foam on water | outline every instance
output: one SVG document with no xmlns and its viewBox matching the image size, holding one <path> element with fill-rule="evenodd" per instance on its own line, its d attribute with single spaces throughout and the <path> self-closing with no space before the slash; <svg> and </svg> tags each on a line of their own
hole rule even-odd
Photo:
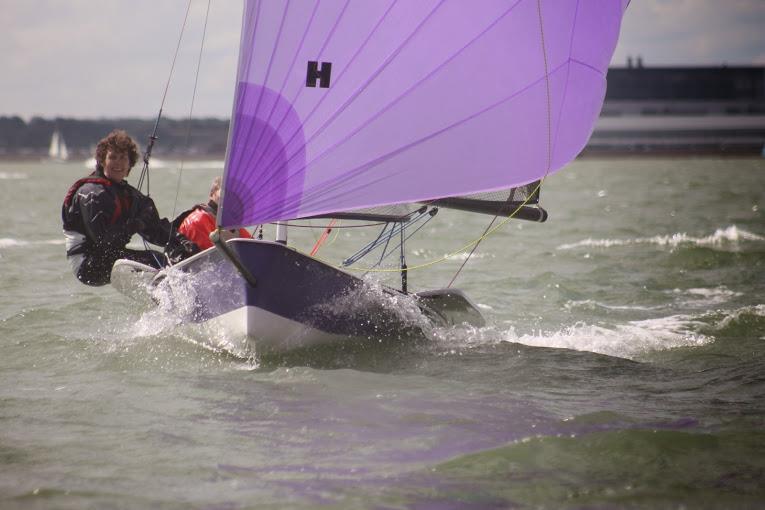
<svg viewBox="0 0 765 510">
<path fill-rule="evenodd" d="M 590 299 L 569 301 L 564 304 L 564 309 L 569 311 L 582 310 L 598 311 L 599 310 L 648 312 L 681 306 L 697 309 L 706 309 L 713 306 L 719 306 L 743 295 L 742 293 L 730 290 L 726 286 L 722 285 L 712 288 L 697 288 L 683 289 L 677 288 L 663 292 L 669 297 L 667 302 L 662 304 L 648 305 L 633 304 L 625 305 L 605 303 Z"/>
<path fill-rule="evenodd" d="M 481 328 L 454 328 L 438 331 L 438 337 L 445 347 L 450 347 L 454 349 L 477 347 L 483 345 L 494 345 L 504 342 L 510 342 L 539 347 L 568 349 L 591 352 L 629 359 L 637 359 L 650 352 L 679 348 L 696 347 L 712 343 L 714 338 L 698 332 L 705 324 L 696 317 L 685 315 L 674 315 L 624 323 L 613 326 L 604 326 L 579 322 L 556 331 L 543 331 L 528 333 L 518 333 L 514 326 L 504 330 L 493 325 Z"/>
<path fill-rule="evenodd" d="M 684 347 L 694 347 L 711 343 L 714 339 L 693 331 L 702 325 L 692 317 L 683 315 L 675 315 L 638 321 L 631 321 L 625 324 L 608 327 L 579 323 L 552 333 L 515 335 L 513 331 L 509 332 L 505 340 L 535 346 L 562 348 L 593 352 L 622 358 L 635 359 L 649 352 Z"/>
<path fill-rule="evenodd" d="M 34 245 L 64 245 L 66 240 L 62 239 L 55 239 L 35 241 L 22 240 L 11 238 L 0 238 L 0 249 L 11 248 Z"/>
<path fill-rule="evenodd" d="M 717 229 L 713 234 L 702 237 L 696 237 L 683 233 L 677 233 L 670 235 L 659 235 L 650 237 L 629 239 L 594 239 L 590 238 L 574 243 L 565 244 L 558 246 L 557 250 L 569 250 L 588 247 L 605 248 L 639 245 L 650 245 L 665 246 L 673 248 L 684 245 L 708 247 L 723 247 L 737 244 L 744 242 L 752 242 L 765 241 L 765 237 L 743 230 L 733 225 L 722 229 Z"/>
<path fill-rule="evenodd" d="M 607 326 L 580 321 L 557 330 L 526 333 L 518 332 L 514 326 L 500 327 L 493 325 L 481 328 L 463 327 L 439 329 L 436 336 L 442 346 L 454 350 L 464 349 L 510 342 L 539 347 L 560 348 L 591 352 L 622 358 L 637 360 L 652 352 L 681 348 L 700 347 L 714 342 L 717 336 L 743 335 L 750 336 L 753 328 L 762 328 L 762 320 L 765 316 L 765 303 L 737 308 L 692 314 L 678 314 L 633 321 Z M 713 289 L 693 289 L 697 294 L 718 299 L 720 295 L 737 295 L 723 288 Z M 591 303 L 599 306 L 606 306 L 592 301 L 577 302 L 580 307 Z M 743 334 L 739 329 L 746 328 Z"/>
<path fill-rule="evenodd" d="M 148 337 L 172 334 L 190 342 L 217 353 L 224 352 L 240 358 L 250 358 L 251 355 L 243 338 L 236 338 L 220 328 L 215 328 L 203 323 L 193 322 L 198 310 L 197 286 L 194 278 L 204 278 L 205 269 L 194 275 L 169 269 L 166 278 L 150 291 L 158 305 L 143 312 L 138 320 L 130 325 L 130 333 L 137 337 Z M 212 264 L 208 270 L 215 270 Z"/>
<path fill-rule="evenodd" d="M 740 321 L 743 319 L 750 317 L 765 318 L 765 304 L 759 304 L 757 305 L 743 307 L 735 310 L 719 312 L 723 314 L 722 318 L 714 324 L 714 328 L 717 330 L 723 330 Z"/>
<path fill-rule="evenodd" d="M 742 293 L 733 291 L 724 286 L 720 286 L 713 288 L 702 288 L 680 289 L 674 289 L 671 293 L 679 298 L 680 304 L 701 307 L 706 307 L 720 305 L 729 301 L 734 298 L 743 296 Z"/>
<path fill-rule="evenodd" d="M 374 275 L 366 275 L 364 279 L 364 285 L 360 286 L 345 294 L 338 296 L 330 302 L 320 304 L 316 306 L 317 311 L 328 314 L 340 316 L 357 314 L 362 317 L 368 316 L 370 311 L 375 312 L 379 310 L 392 314 L 402 323 L 427 329 L 430 325 L 429 321 L 420 309 L 414 296 L 388 291 Z"/>
<path fill-rule="evenodd" d="M 662 308 L 662 306 L 651 306 L 629 305 L 614 305 L 603 303 L 593 300 L 588 299 L 584 300 L 569 301 L 564 304 L 564 308 L 567 310 L 581 309 L 596 310 L 600 309 L 620 311 L 650 311 Z"/>
<path fill-rule="evenodd" d="M 27 174 L 19 172 L 0 172 L 0 180 L 23 180 L 28 178 Z"/>
</svg>

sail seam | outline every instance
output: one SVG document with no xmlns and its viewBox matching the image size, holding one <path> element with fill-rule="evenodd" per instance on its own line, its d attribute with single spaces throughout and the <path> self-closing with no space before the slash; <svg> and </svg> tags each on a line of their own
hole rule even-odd
<svg viewBox="0 0 765 510">
<path fill-rule="evenodd" d="M 560 128 L 565 110 L 570 80 L 571 69 L 570 62 L 572 57 L 573 45 L 578 19 L 580 0 L 577 0 L 572 27 L 571 36 L 569 41 L 568 56 L 569 65 L 568 65 L 560 108 L 555 130 L 555 134 L 553 138 L 553 156 L 555 153 L 555 148 L 557 145 Z"/>
<path fill-rule="evenodd" d="M 441 0 L 406 39 L 402 43 L 383 63 L 372 75 L 369 79 L 358 88 L 345 102 L 340 108 L 333 113 L 311 137 L 309 141 L 314 139 L 319 134 L 345 110 L 353 101 L 359 95 L 373 82 L 379 77 L 381 73 L 401 52 L 446 0 Z M 281 168 L 288 164 L 296 155 L 301 153 L 301 149 L 305 148 L 308 142 L 304 142 L 302 146 L 280 166 L 272 170 L 271 166 L 277 161 L 273 158 L 269 161 L 265 167 L 266 171 L 262 172 L 261 176 L 267 173 L 271 174 L 268 179 L 264 184 L 268 184 L 271 178 L 273 178 Z M 286 147 L 293 141 L 302 128 L 298 128 L 290 137 L 284 145 Z M 286 176 L 285 180 L 280 183 L 281 184 L 293 177 L 295 173 Z M 297 173 L 302 172 L 307 165 L 303 165 Z M 305 122 L 309 119 L 304 119 L 304 124 Z"/>
<path fill-rule="evenodd" d="M 551 109 L 550 82 L 547 53 L 546 49 L 544 27 L 542 12 L 541 0 L 537 0 L 537 7 L 541 36 L 541 46 L 544 64 L 545 76 L 547 107 L 547 168 L 544 176 L 530 196 L 534 195 L 540 187 L 546 176 L 550 171 L 552 158 Z M 450 289 L 452 285 L 464 268 L 480 244 L 487 236 L 489 231 L 499 215 L 499 211 L 491 221 L 481 236 L 476 241 L 471 250 L 454 275 L 446 287 Z M 520 209 L 520 207 L 510 215 L 511 219 Z M 567 80 L 570 67 L 571 66 L 567 66 Z M 529 198 L 524 202 L 528 202 Z M 510 200 L 510 195 L 507 200 Z"/>
<path fill-rule="evenodd" d="M 295 63 L 302 49 L 311 26 L 313 22 L 321 0 L 317 0 L 298 46 L 282 82 L 278 94 L 281 95 L 286 85 L 292 71 L 295 67 Z M 269 123 L 278 103 L 275 101 L 272 105 L 268 116 L 265 122 L 266 125 L 270 125 Z M 265 130 L 261 130 L 255 143 L 253 146 L 255 153 L 262 140 Z M 265 142 L 267 151 L 270 147 L 270 144 L 276 132 L 275 130 L 270 134 L 270 138 Z M 287 114 L 285 111 L 285 115 L 282 119 L 282 123 Z M 248 167 L 250 162 L 248 159 Z"/>
<path fill-rule="evenodd" d="M 606 74 L 606 73 L 597 68 L 590 64 L 581 60 L 573 58 L 568 59 L 574 63 L 576 63 L 594 72 L 600 76 L 605 78 Z"/>
<path fill-rule="evenodd" d="M 380 18 L 357 50 L 344 67 L 340 73 L 333 81 L 336 87 L 340 82 L 347 71 L 377 31 L 393 8 L 398 2 L 398 0 L 393 0 L 392 2 Z M 287 117 L 286 112 L 277 127 L 271 133 L 264 150 L 256 161 L 253 167 L 257 168 L 263 157 L 271 147 L 271 143 Z M 303 120 L 304 125 L 323 102 L 328 95 L 325 93 L 311 111 L 306 116 Z M 297 133 L 296 131 L 287 143 L 290 143 Z M 252 159 L 248 160 L 248 167 Z M 269 165 L 273 163 L 273 161 L 269 161 Z M 266 182 L 262 184 L 268 184 L 268 180 Z"/>
<path fill-rule="evenodd" d="M 335 196 L 326 196 L 336 190 L 338 184 L 345 184 L 378 165 L 420 144 L 428 141 L 460 125 L 470 121 L 519 96 L 545 80 L 544 75 L 527 86 L 477 112 L 455 122 L 408 144 L 402 146 L 354 168 L 344 175 L 327 182 L 327 186 L 301 194 L 293 194 L 285 198 L 285 203 L 294 209 L 296 201 L 302 198 L 303 208 L 311 208 L 335 198 Z M 374 183 L 391 178 L 405 171 L 403 168 L 399 172 L 394 172 L 370 183 L 364 184 L 356 188 L 348 190 L 349 192 L 369 187 Z M 509 186 L 515 186 L 526 183 L 520 182 L 485 189 L 481 189 L 469 192 L 487 192 L 505 189 Z M 439 197 L 409 197 L 393 203 L 402 203 L 414 201 L 423 201 L 438 198 Z M 391 202 L 360 205 L 359 208 L 374 207 L 388 204 Z M 554 75 L 569 63 L 565 62 L 549 72 Z M 318 215 L 333 212 L 331 208 L 314 214 Z M 270 221 L 275 218 L 266 217 L 262 221 Z"/>
<path fill-rule="evenodd" d="M 335 33 L 351 1 L 347 0 L 326 37 L 317 55 L 317 60 L 321 60 L 322 55 Z M 268 141 L 264 153 L 270 149 L 275 135 L 288 117 L 288 112 L 285 112 L 278 126 L 273 131 L 274 133 Z M 253 174 L 243 182 L 247 184 L 258 184 L 261 186 L 267 185 L 269 181 L 263 182 L 259 182 L 261 175 Z M 300 87 L 292 99 L 290 104 L 295 104 L 305 87 Z M 300 128 L 294 132 L 292 138 L 284 146 L 286 147 L 299 132 L 303 128 Z M 253 167 L 257 167 L 262 159 L 262 154 L 261 154 Z M 252 165 L 252 155 L 247 161 L 246 166 L 249 167 Z M 269 164 L 273 162 L 272 160 Z"/>
<path fill-rule="evenodd" d="M 381 116 L 423 84 L 439 73 L 451 62 L 494 28 L 520 4 L 523 0 L 517 0 L 516 2 L 478 34 L 436 67 L 429 73 L 411 86 L 401 94 L 356 128 L 344 138 L 327 149 L 322 153 L 296 171 L 284 178 L 277 186 L 283 184 L 310 165 L 318 161 L 347 142 L 366 127 Z M 357 96 L 379 75 L 379 71 L 385 68 L 391 62 L 387 62 L 382 65 L 371 79 L 349 98 L 343 106 L 332 116 L 305 142 L 304 147 L 320 134 L 347 106 Z M 269 168 L 269 172 L 273 178 L 277 173 Z M 420 26 L 422 26 L 435 11 L 434 9 Z M 275 171 L 288 164 L 290 160 L 288 159 Z M 272 165 L 276 160 L 272 159 L 268 165 Z M 407 40 L 411 39 L 416 33 L 412 33 Z M 397 51 L 396 55 L 403 49 L 403 45 Z M 303 196 L 310 196 L 310 191 L 309 193 Z"/>
<path fill-rule="evenodd" d="M 247 95 L 247 87 L 242 87 L 241 75 L 238 71 L 237 78 L 237 82 L 234 91 L 234 98 L 230 120 L 226 146 L 226 154 L 224 162 L 223 181 L 224 183 L 228 182 L 229 175 L 233 166 L 228 158 L 233 154 L 232 148 L 236 125 L 235 124 L 236 112 L 239 110 Z M 242 25 L 239 44 L 240 48 L 244 46 L 244 42 L 255 38 L 249 34 L 248 30 L 252 29 L 253 35 L 259 18 L 259 11 L 256 9 L 255 20 L 253 24 L 248 23 L 249 17 L 249 8 L 252 3 L 245 1 L 242 14 Z M 228 209 L 225 198 L 225 186 L 222 187 L 221 194 L 221 198 L 216 218 L 216 225 L 220 226 L 222 222 L 224 213 L 224 209 Z M 238 63 L 238 70 L 245 70 L 244 71 L 244 76 L 248 76 L 251 62 L 252 59 L 245 59 L 243 52 L 239 54 Z"/>
<path fill-rule="evenodd" d="M 304 204 L 311 200 L 313 194 L 319 193 L 324 194 L 334 191 L 340 182 L 346 183 L 381 163 L 433 138 L 442 134 L 447 131 L 484 114 L 522 94 L 537 85 L 545 79 L 544 75 L 529 85 L 507 97 L 500 100 L 477 112 L 455 122 L 419 139 L 380 156 L 351 170 L 345 175 L 329 181 L 325 187 L 302 194 Z M 496 188 L 476 190 L 471 192 L 479 192 L 494 191 L 507 188 L 507 184 Z M 425 198 L 416 198 L 412 200 L 408 199 L 396 203 L 425 200 Z M 565 66 L 567 62 L 553 70 L 551 74 L 555 73 Z M 392 177 L 404 171 L 393 173 L 386 177 Z M 509 186 L 514 186 L 521 183 L 514 183 Z M 372 207 L 365 205 L 364 207 Z"/>
<path fill-rule="evenodd" d="M 254 109 L 254 116 L 257 116 L 267 84 L 269 79 L 275 56 L 282 34 L 290 3 L 290 0 L 286 0 L 285 5 L 280 23 L 273 46 L 263 82 L 264 86 L 260 90 L 259 96 Z M 247 135 L 248 140 L 249 138 L 255 123 L 251 123 L 248 128 Z M 239 158 L 235 161 L 231 162 L 238 167 L 241 162 L 241 155 L 244 153 L 239 153 Z"/>
</svg>

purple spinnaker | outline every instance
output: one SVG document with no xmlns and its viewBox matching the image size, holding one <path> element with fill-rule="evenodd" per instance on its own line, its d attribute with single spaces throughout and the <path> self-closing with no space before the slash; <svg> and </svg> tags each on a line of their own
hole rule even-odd
<svg viewBox="0 0 765 510">
<path fill-rule="evenodd" d="M 614 50 L 627 0 L 245 0 L 237 83 L 218 224 L 229 228 L 397 203 L 406 203 L 508 188 L 537 180 L 567 164 L 585 147 L 600 111 L 605 93 L 607 68 Z"/>
</svg>

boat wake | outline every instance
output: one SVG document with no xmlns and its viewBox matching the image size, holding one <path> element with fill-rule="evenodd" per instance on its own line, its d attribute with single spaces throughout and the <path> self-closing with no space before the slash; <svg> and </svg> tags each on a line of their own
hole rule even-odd
<svg viewBox="0 0 765 510">
<path fill-rule="evenodd" d="M 652 352 L 678 348 L 696 347 L 712 343 L 715 338 L 698 332 L 704 324 L 692 316 L 677 315 L 631 322 L 622 325 L 607 326 L 578 322 L 558 330 L 530 332 L 526 333 L 520 332 L 514 327 L 506 329 L 496 326 L 489 326 L 481 328 L 453 328 L 439 332 L 439 340 L 453 351 L 468 348 L 495 345 L 508 342 L 537 347 L 567 349 L 590 352 L 627 359 L 638 360 Z"/>
<path fill-rule="evenodd" d="M 32 241 L 10 238 L 0 238 L 0 249 L 4 249 L 11 248 L 28 246 L 37 245 L 64 245 L 66 240 L 62 239 L 56 239 L 44 240 Z"/>
<path fill-rule="evenodd" d="M 23 180 L 28 178 L 27 174 L 19 172 L 0 172 L 0 180 Z"/>
<path fill-rule="evenodd" d="M 739 228 L 734 225 L 722 229 L 718 229 L 711 235 L 700 237 L 691 236 L 685 233 L 677 233 L 670 235 L 659 235 L 651 237 L 628 239 L 587 239 L 574 243 L 565 244 L 558 246 L 557 250 L 571 250 L 583 248 L 607 248 L 638 245 L 653 245 L 674 248 L 685 246 L 693 246 L 706 247 L 727 250 L 727 249 L 736 250 L 742 244 L 746 242 L 758 242 L 765 241 L 765 237 Z"/>
<path fill-rule="evenodd" d="M 618 312 L 631 313 L 654 312 L 659 310 L 678 309 L 706 310 L 712 307 L 722 305 L 743 296 L 743 293 L 730 290 L 724 284 L 713 288 L 694 288 L 684 289 L 678 288 L 662 291 L 666 301 L 659 304 L 632 304 L 626 305 L 606 303 L 589 299 L 568 301 L 563 306 L 567 311 L 576 312 L 581 310 L 599 312 Z"/>
<path fill-rule="evenodd" d="M 654 353 L 676 349 L 696 348 L 709 345 L 723 337 L 765 338 L 765 304 L 693 314 L 680 314 L 629 321 L 622 324 L 606 325 L 589 323 L 580 321 L 557 330 L 521 332 L 514 325 L 507 328 L 495 325 L 479 328 L 465 327 L 443 328 L 436 331 L 436 337 L 441 347 L 449 352 L 456 352 L 469 349 L 494 346 L 507 342 L 537 347 L 567 349 L 590 352 L 638 361 L 642 360 Z"/>
</svg>

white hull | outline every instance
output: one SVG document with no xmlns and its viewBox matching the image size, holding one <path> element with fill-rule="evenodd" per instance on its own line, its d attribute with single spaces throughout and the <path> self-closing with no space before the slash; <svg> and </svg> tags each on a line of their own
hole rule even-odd
<svg viewBox="0 0 765 510">
<path fill-rule="evenodd" d="M 346 336 L 330 334 L 296 321 L 288 319 L 253 306 L 246 306 L 208 320 L 204 323 L 207 329 L 220 330 L 236 338 L 245 338 L 248 347 L 251 351 L 263 354 L 280 354 L 292 351 L 324 345 L 336 344 L 354 340 Z"/>
<path fill-rule="evenodd" d="M 168 310 L 179 314 L 184 321 L 198 323 L 239 343 L 244 340 L 252 351 L 260 353 L 280 353 L 330 344 L 388 338 L 422 336 L 426 328 L 467 323 L 483 326 L 483 317 L 466 296 L 456 289 L 444 289 L 408 295 L 386 287 L 372 285 L 354 276 L 277 243 L 253 240 L 233 239 L 226 244 L 235 251 L 255 279 L 254 285 L 247 282 L 218 249 L 211 248 L 167 270 L 159 272 L 131 261 L 117 261 L 112 272 L 112 284 L 117 290 L 139 301 L 153 301 L 167 304 Z"/>
</svg>

